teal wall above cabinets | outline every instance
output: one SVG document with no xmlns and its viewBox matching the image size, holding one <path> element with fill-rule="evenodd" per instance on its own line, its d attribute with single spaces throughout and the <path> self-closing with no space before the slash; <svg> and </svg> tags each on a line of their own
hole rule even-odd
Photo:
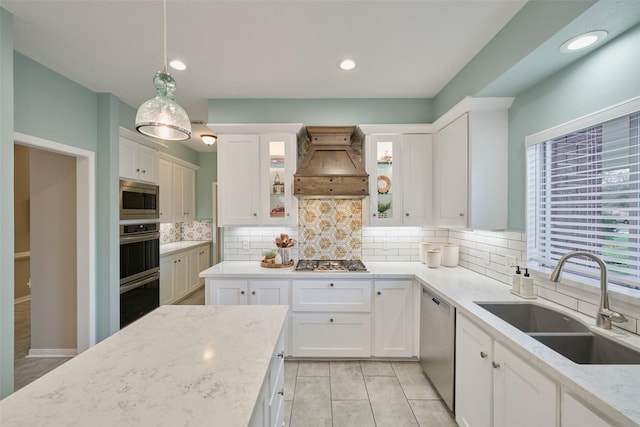
<svg viewBox="0 0 640 427">
<path fill-rule="evenodd" d="M 208 123 L 302 123 L 306 125 L 335 125 L 409 123 L 430 123 L 435 119 L 432 106 L 432 100 L 424 98 L 411 98 L 385 99 L 377 98 L 375 99 L 209 99 L 209 106 Z"/>
<path fill-rule="evenodd" d="M 510 110 L 509 121 L 509 229 L 525 230 L 525 154 L 524 137 L 575 119 L 630 99 L 640 96 L 640 28 L 640 24 L 579 60 L 567 68 L 534 86 L 517 96 Z"/>
<path fill-rule="evenodd" d="M 213 198 L 212 194 L 212 183 L 217 181 L 217 153 L 213 152 L 202 152 L 198 154 L 198 163 L 200 167 L 196 172 L 196 219 L 211 219 L 213 206 L 212 202 Z"/>
</svg>

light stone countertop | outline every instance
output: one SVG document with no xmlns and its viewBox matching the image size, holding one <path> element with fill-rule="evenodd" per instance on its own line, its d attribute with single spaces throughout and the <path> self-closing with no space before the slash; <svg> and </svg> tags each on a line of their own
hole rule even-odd
<svg viewBox="0 0 640 427">
<path fill-rule="evenodd" d="M 510 286 L 462 267 L 430 269 L 418 262 L 366 262 L 368 273 L 325 273 L 295 272 L 292 268 L 274 269 L 262 268 L 257 261 L 225 261 L 200 273 L 200 277 L 211 278 L 273 279 L 278 278 L 290 280 L 355 278 L 372 280 L 396 278 L 415 279 L 426 286 L 491 335 L 540 371 L 588 404 L 601 412 L 618 426 L 640 426 L 640 365 L 578 365 L 569 360 L 475 304 L 476 301 L 527 301 L 510 293 Z M 608 331 L 595 327 L 595 319 L 538 297 L 533 303 L 550 307 L 582 321 L 594 332 L 613 338 L 627 345 L 640 348 L 640 337 L 618 328 Z"/>
<path fill-rule="evenodd" d="M 162 306 L 15 393 L 0 401 L 0 423 L 1 427 L 33 426 L 244 426 L 248 425 L 288 311 L 288 306 Z"/>
<path fill-rule="evenodd" d="M 171 255 L 178 252 L 193 248 L 200 246 L 209 245 L 213 242 L 210 241 L 178 241 L 176 242 L 168 243 L 160 245 L 160 256 L 162 257 Z"/>
</svg>

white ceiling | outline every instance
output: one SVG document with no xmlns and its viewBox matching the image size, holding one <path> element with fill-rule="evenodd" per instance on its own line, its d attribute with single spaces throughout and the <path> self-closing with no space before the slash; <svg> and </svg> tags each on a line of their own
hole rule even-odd
<svg viewBox="0 0 640 427">
<path fill-rule="evenodd" d="M 523 6 L 526 0 L 318 1 L 269 1 L 168 0 L 168 57 L 182 59 L 188 66 L 187 71 L 172 71 L 178 85 L 175 98 L 187 111 L 192 121 L 207 121 L 207 99 L 212 98 L 430 98 L 435 96 Z M 135 108 L 154 95 L 153 74 L 162 67 L 162 2 L 155 0 L 29 0 L 2 0 L 2 6 L 14 15 L 14 46 L 16 50 L 95 92 L 110 92 Z M 347 73 L 338 69 L 337 62 L 346 57 L 354 58 L 358 64 L 355 70 Z M 186 144 L 199 151 L 211 151 L 195 138 Z M 195 125 L 194 137 L 207 130 L 205 125 Z"/>
</svg>

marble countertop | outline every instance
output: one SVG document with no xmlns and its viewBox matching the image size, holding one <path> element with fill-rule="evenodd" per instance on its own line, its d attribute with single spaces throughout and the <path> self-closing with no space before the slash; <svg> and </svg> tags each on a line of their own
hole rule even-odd
<svg viewBox="0 0 640 427">
<path fill-rule="evenodd" d="M 476 301 L 526 301 L 510 293 L 510 286 L 462 267 L 430 269 L 418 262 L 366 262 L 368 273 L 320 273 L 296 272 L 292 268 L 274 269 L 262 268 L 256 261 L 226 261 L 201 272 L 200 277 L 221 278 L 280 278 L 289 280 L 319 278 L 335 279 L 344 278 L 374 279 L 406 278 L 415 279 L 430 289 L 494 337 L 529 363 L 561 385 L 564 390 L 568 390 L 593 407 L 599 409 L 618 426 L 640 426 L 640 406 L 638 402 L 640 394 L 640 365 L 578 365 L 569 360 L 475 304 Z M 640 336 L 615 328 L 609 331 L 595 327 L 595 319 L 538 297 L 533 303 L 550 307 L 582 321 L 595 333 L 601 334 L 640 349 Z"/>
<path fill-rule="evenodd" d="M 130 426 L 150 425 L 157 426 L 244 426 L 248 425 L 288 310 L 285 306 L 162 306 L 15 393 L 0 401 L 0 423 L 3 427 L 16 426 L 113 426 L 117 425 Z"/>
<path fill-rule="evenodd" d="M 170 255 L 184 250 L 189 249 L 200 246 L 209 245 L 213 242 L 210 241 L 178 241 L 176 242 L 168 243 L 160 245 L 160 255 L 161 257 Z"/>
</svg>

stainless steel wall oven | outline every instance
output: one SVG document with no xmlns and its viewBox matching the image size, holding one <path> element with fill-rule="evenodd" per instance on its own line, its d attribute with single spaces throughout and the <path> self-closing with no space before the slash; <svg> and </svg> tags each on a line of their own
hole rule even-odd
<svg viewBox="0 0 640 427">
<path fill-rule="evenodd" d="M 159 248 L 160 240 L 159 223 L 147 223 L 143 224 L 128 224 L 120 226 L 120 324 L 121 328 L 146 314 L 159 306 L 159 269 L 160 263 Z"/>
</svg>

